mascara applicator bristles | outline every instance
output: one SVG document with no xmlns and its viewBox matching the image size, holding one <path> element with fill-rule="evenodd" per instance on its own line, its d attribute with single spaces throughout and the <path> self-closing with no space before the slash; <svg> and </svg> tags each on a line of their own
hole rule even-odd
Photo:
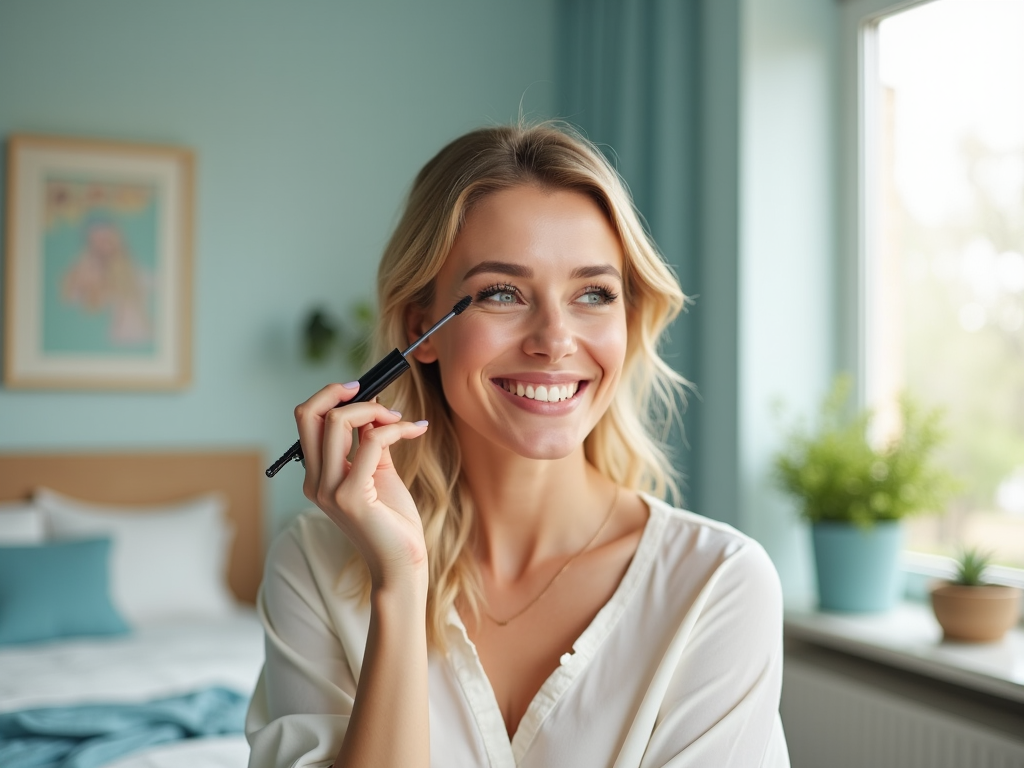
<svg viewBox="0 0 1024 768">
<path fill-rule="evenodd" d="M 449 320 L 463 312 L 472 302 L 472 297 L 467 295 L 461 299 L 455 304 L 450 312 L 442 318 L 429 329 L 425 333 L 401 353 L 404 358 L 433 333 Z"/>
</svg>

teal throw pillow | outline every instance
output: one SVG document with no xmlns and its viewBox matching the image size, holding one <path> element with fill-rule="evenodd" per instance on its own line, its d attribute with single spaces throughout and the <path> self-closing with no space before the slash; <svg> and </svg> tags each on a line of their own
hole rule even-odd
<svg viewBox="0 0 1024 768">
<path fill-rule="evenodd" d="M 0 546 L 0 646 L 79 636 L 124 634 L 130 629 L 111 602 L 109 584 L 111 539 L 68 540 L 38 545 Z"/>
</svg>

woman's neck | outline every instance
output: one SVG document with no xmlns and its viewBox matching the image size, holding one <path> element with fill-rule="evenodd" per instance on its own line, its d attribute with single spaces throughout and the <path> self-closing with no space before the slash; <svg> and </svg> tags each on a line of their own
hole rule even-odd
<svg viewBox="0 0 1024 768">
<path fill-rule="evenodd" d="M 587 462 L 582 445 L 567 457 L 553 460 L 534 460 L 505 452 L 495 455 L 500 449 L 463 445 L 463 473 L 473 499 L 476 516 L 474 550 L 481 568 L 487 569 L 498 581 L 514 581 L 536 564 L 577 552 L 588 541 L 603 518 L 614 493 L 614 484 Z"/>
</svg>

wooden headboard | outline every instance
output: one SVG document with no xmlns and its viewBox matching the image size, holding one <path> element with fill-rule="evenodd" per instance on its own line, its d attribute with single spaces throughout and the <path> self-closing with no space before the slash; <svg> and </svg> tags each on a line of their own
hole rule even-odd
<svg viewBox="0 0 1024 768">
<path fill-rule="evenodd" d="M 197 452 L 61 453 L 0 453 L 0 501 L 27 500 L 36 487 L 44 486 L 82 501 L 117 504 L 156 504 L 177 501 L 212 491 L 219 491 L 228 498 L 228 516 L 236 527 L 227 581 L 236 597 L 245 603 L 254 603 L 262 572 L 264 554 L 262 501 L 263 463 L 261 454 L 253 449 Z"/>
</svg>

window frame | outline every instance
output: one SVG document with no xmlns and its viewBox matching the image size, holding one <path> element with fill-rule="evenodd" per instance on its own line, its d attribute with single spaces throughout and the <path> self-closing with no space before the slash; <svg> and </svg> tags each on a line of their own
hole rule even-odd
<svg viewBox="0 0 1024 768">
<path fill-rule="evenodd" d="M 867 201 L 880 184 L 877 172 L 878 140 L 863 127 L 878 123 L 879 105 L 874 81 L 867 77 L 869 66 L 877 66 L 877 26 L 884 18 L 911 8 L 923 6 L 938 0 L 840 0 L 840 138 L 841 155 L 840 167 L 839 264 L 837 272 L 840 281 L 840 369 L 855 371 L 855 396 L 861 408 L 872 400 L 867 349 L 872 314 L 868 289 L 873 277 L 869 246 L 878 230 L 878 216 Z M 901 566 L 909 574 L 931 578 L 950 579 L 956 574 L 955 564 L 952 558 L 904 549 Z M 1024 588 L 1024 569 L 992 565 L 985 574 L 991 583 Z"/>
</svg>

